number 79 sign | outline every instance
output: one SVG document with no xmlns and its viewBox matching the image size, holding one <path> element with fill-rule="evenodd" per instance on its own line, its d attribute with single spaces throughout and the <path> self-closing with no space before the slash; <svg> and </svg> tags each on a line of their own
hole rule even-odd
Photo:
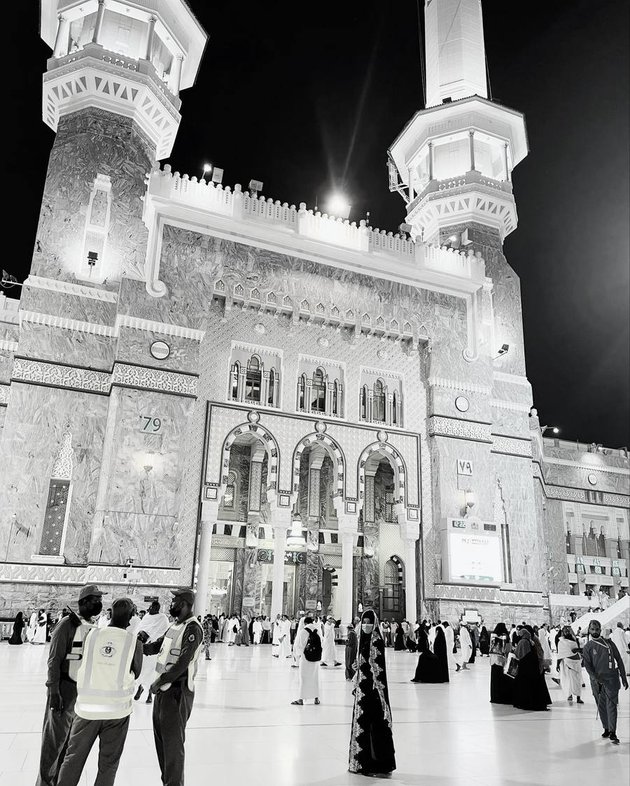
<svg viewBox="0 0 630 786">
<path fill-rule="evenodd" d="M 162 422 L 161 418 L 141 415 L 140 418 L 140 429 L 143 433 L 156 434 L 160 432 L 162 427 Z"/>
</svg>

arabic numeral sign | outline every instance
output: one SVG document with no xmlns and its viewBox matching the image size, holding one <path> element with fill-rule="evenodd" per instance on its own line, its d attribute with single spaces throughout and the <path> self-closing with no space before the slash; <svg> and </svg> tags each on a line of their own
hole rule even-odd
<svg viewBox="0 0 630 786">
<path fill-rule="evenodd" d="M 162 427 L 162 422 L 161 418 L 142 415 L 140 415 L 140 430 L 144 433 L 152 434 L 156 434 L 160 432 Z"/>
</svg>

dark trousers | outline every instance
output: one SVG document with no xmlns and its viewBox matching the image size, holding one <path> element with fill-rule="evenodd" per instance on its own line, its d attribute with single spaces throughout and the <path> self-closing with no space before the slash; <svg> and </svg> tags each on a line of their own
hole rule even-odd
<svg viewBox="0 0 630 786">
<path fill-rule="evenodd" d="M 60 712 L 55 712 L 50 709 L 48 699 L 43 724 L 39 774 L 35 786 L 56 786 L 59 771 L 66 752 L 72 724 L 75 717 L 74 708 L 77 692 L 75 683 L 68 680 L 62 680 L 60 684 L 60 691 L 65 708 Z"/>
<path fill-rule="evenodd" d="M 601 682 L 591 679 L 591 685 L 592 691 L 598 710 L 600 719 L 605 730 L 616 733 L 618 696 L 619 692 L 619 681 L 607 681 Z"/>
<path fill-rule="evenodd" d="M 175 683 L 166 691 L 158 691 L 155 695 L 153 706 L 153 726 L 156 749 L 164 786 L 184 786 L 185 737 L 186 725 L 192 710 L 194 695 L 185 684 Z"/>
<path fill-rule="evenodd" d="M 73 722 L 67 749 L 58 778 L 58 786 L 78 786 L 85 763 L 96 739 L 99 739 L 98 771 L 94 786 L 113 786 L 129 727 L 129 716 L 119 719 L 86 720 L 77 716 Z"/>
</svg>

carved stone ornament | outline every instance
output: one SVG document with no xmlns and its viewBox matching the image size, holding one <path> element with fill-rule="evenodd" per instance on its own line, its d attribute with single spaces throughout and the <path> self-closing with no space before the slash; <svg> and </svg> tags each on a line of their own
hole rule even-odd
<svg viewBox="0 0 630 786">
<path fill-rule="evenodd" d="M 379 430 L 377 434 L 377 438 L 379 442 L 383 442 L 381 443 L 387 442 L 388 438 L 388 434 L 387 432 L 383 430 Z"/>
<path fill-rule="evenodd" d="M 255 332 L 259 334 L 263 334 L 267 331 L 263 323 L 257 323 L 254 327 Z"/>
<path fill-rule="evenodd" d="M 258 422 L 260 418 L 260 414 L 256 411 L 249 411 L 247 415 L 248 421 L 254 423 Z"/>
</svg>

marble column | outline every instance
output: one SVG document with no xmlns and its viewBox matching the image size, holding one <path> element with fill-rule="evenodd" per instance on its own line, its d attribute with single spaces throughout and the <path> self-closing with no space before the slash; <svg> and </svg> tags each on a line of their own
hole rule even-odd
<svg viewBox="0 0 630 786">
<path fill-rule="evenodd" d="M 470 166 L 470 171 L 475 171 L 475 160 L 474 137 L 475 132 L 472 129 L 469 133 L 469 144 Z"/>
<path fill-rule="evenodd" d="M 53 55 L 56 59 L 67 54 L 68 44 L 69 26 L 70 24 L 69 19 L 61 14 L 58 15 L 58 25 L 54 47 Z"/>
<path fill-rule="evenodd" d="M 431 182 L 434 178 L 434 150 L 433 143 L 429 141 L 428 148 L 428 159 L 429 179 Z"/>
<path fill-rule="evenodd" d="M 505 175 L 505 181 L 508 182 L 510 181 L 510 174 L 508 160 L 508 144 L 506 141 L 503 148 L 503 159 Z"/>
<path fill-rule="evenodd" d="M 169 85 L 172 93 L 176 96 L 178 96 L 180 91 L 181 76 L 183 61 L 183 55 L 177 55 L 174 59 L 172 72 Z"/>
<path fill-rule="evenodd" d="M 146 43 L 145 59 L 150 62 L 152 57 L 153 51 L 153 46 L 154 32 L 157 19 L 153 16 L 150 16 L 148 23 L 148 31 Z"/>
<path fill-rule="evenodd" d="M 271 523 L 273 528 L 274 542 L 273 581 L 272 585 L 271 620 L 275 619 L 277 614 L 282 614 L 283 609 L 284 576 L 287 533 L 291 526 L 291 508 L 277 508 L 272 506 L 271 517 Z"/>
<path fill-rule="evenodd" d="M 345 501 L 339 496 L 334 498 L 333 502 L 337 515 L 340 541 L 342 546 L 342 564 L 340 581 L 341 607 L 341 624 L 345 628 L 353 622 L 353 606 L 354 547 L 358 537 L 358 515 L 345 513 Z"/>
<path fill-rule="evenodd" d="M 212 535 L 213 525 L 217 522 L 220 500 L 207 501 L 203 500 L 202 504 L 200 537 L 197 552 L 197 577 L 195 607 L 195 612 L 203 616 L 206 612 L 210 568 Z"/>
<path fill-rule="evenodd" d="M 394 508 L 400 528 L 401 536 L 404 543 L 405 579 L 405 617 L 412 625 L 416 620 L 418 615 L 417 604 L 417 594 L 416 543 L 420 537 L 419 521 L 408 520 L 403 503 L 397 503 Z"/>
<path fill-rule="evenodd" d="M 103 21 L 105 6 L 105 0 L 98 0 L 98 8 L 94 31 L 92 41 L 91 43 L 100 44 L 100 40 L 101 36 Z"/>
</svg>

